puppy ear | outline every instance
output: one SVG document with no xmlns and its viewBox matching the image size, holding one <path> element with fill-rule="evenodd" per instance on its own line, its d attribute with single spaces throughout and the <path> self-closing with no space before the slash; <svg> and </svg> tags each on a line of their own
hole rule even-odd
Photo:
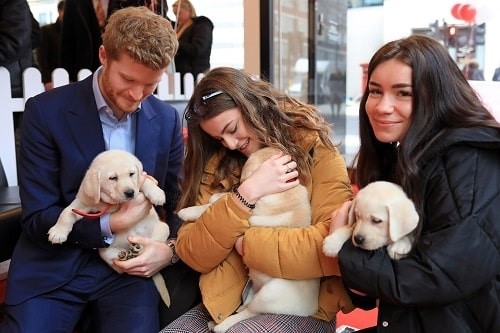
<svg viewBox="0 0 500 333">
<path fill-rule="evenodd" d="M 141 191 L 143 186 L 146 181 L 143 178 L 142 180 L 143 174 L 143 165 L 140 160 L 136 157 L 134 155 L 135 163 L 136 175 L 135 179 L 136 183 L 139 187 Z"/>
<path fill-rule="evenodd" d="M 419 221 L 419 217 L 417 212 L 413 203 L 410 199 L 406 198 L 400 198 L 402 199 L 395 200 L 391 203 L 386 206 L 388 211 L 389 221 L 389 233 L 390 239 L 394 242 L 407 235 L 416 229 Z"/>
<path fill-rule="evenodd" d="M 141 162 L 139 161 L 137 161 L 136 164 L 136 181 L 140 186 L 141 176 L 142 178 L 143 167 Z"/>
<path fill-rule="evenodd" d="M 94 204 L 98 204 L 100 200 L 100 171 L 98 170 L 89 169 L 85 175 L 82 181 L 80 194 L 84 195 L 84 198 L 79 199 L 86 203 Z"/>
<path fill-rule="evenodd" d="M 348 226 L 352 226 L 355 223 L 356 219 L 355 210 L 356 206 L 356 202 L 357 202 L 356 198 L 355 198 L 349 210 L 348 215 Z"/>
<path fill-rule="evenodd" d="M 135 164 L 138 172 L 139 177 L 142 173 L 143 169 L 143 165 L 141 161 L 136 157 L 134 155 L 135 160 Z"/>
</svg>

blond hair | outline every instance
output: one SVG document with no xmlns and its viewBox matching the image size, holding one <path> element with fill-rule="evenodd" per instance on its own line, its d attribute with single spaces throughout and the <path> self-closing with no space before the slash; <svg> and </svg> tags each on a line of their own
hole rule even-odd
<svg viewBox="0 0 500 333">
<path fill-rule="evenodd" d="M 196 11 L 192 3 L 188 0 L 176 0 L 172 6 L 173 7 L 179 6 L 184 9 L 187 10 L 191 11 L 191 18 L 193 18 L 197 17 Z"/>
<path fill-rule="evenodd" d="M 132 6 L 121 9 L 112 14 L 105 28 L 103 35 L 103 45 L 108 56 L 112 59 L 117 60 L 121 54 L 126 53 L 134 60 L 154 70 L 165 68 L 170 64 L 178 49 L 178 41 L 174 30 L 170 21 L 143 6 L 137 7 Z"/>
</svg>

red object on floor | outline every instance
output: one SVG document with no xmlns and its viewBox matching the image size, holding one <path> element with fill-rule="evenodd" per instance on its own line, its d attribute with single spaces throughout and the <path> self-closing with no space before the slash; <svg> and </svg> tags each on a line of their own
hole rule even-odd
<svg viewBox="0 0 500 333">
<path fill-rule="evenodd" d="M 7 280 L 5 279 L 1 279 L 0 282 L 0 304 L 4 302 L 5 298 L 5 294 L 6 284 Z"/>
<path fill-rule="evenodd" d="M 356 309 L 351 312 L 347 314 L 340 312 L 337 315 L 336 321 L 337 323 L 337 327 L 344 325 L 350 326 L 354 328 L 361 329 L 376 326 L 378 310 L 379 309 L 375 309 L 367 311 L 360 309 Z"/>
</svg>

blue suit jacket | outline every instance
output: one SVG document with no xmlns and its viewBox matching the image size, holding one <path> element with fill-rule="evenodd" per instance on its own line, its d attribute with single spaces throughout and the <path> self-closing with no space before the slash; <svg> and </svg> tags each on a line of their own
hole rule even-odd
<svg viewBox="0 0 500 333">
<path fill-rule="evenodd" d="M 105 246 L 101 234 L 99 220 L 83 219 L 76 223 L 67 241 L 61 245 L 54 245 L 49 242 L 47 232 L 56 221 L 62 210 L 74 199 L 84 175 L 93 158 L 105 149 L 101 124 L 92 89 L 92 75 L 84 80 L 43 93 L 28 100 L 25 107 L 19 172 L 20 178 L 20 191 L 23 212 L 22 223 L 23 231 L 14 251 L 8 277 L 7 304 L 17 304 L 29 298 L 54 289 L 70 281 L 91 256 L 95 254 L 96 248 Z M 178 218 L 173 214 L 179 195 L 178 179 L 184 152 L 179 115 L 174 108 L 150 95 L 142 104 L 137 120 L 135 155 L 140 159 L 147 173 L 154 176 L 166 193 L 167 201 L 164 207 L 165 217 L 171 229 L 171 235 L 175 235 L 180 224 Z"/>
</svg>

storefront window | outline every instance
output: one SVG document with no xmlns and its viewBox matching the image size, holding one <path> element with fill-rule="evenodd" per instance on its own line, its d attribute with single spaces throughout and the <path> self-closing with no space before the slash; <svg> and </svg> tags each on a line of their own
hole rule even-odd
<svg viewBox="0 0 500 333">
<path fill-rule="evenodd" d="M 278 88 L 303 101 L 317 105 L 320 113 L 334 128 L 334 140 L 339 143 L 341 152 L 345 154 L 346 132 L 347 125 L 346 108 L 346 28 L 347 6 L 346 1 L 336 0 L 319 0 L 312 2 L 298 0 L 290 1 L 274 1 L 273 26 L 273 50 L 272 54 L 273 64 L 273 82 Z"/>
</svg>

